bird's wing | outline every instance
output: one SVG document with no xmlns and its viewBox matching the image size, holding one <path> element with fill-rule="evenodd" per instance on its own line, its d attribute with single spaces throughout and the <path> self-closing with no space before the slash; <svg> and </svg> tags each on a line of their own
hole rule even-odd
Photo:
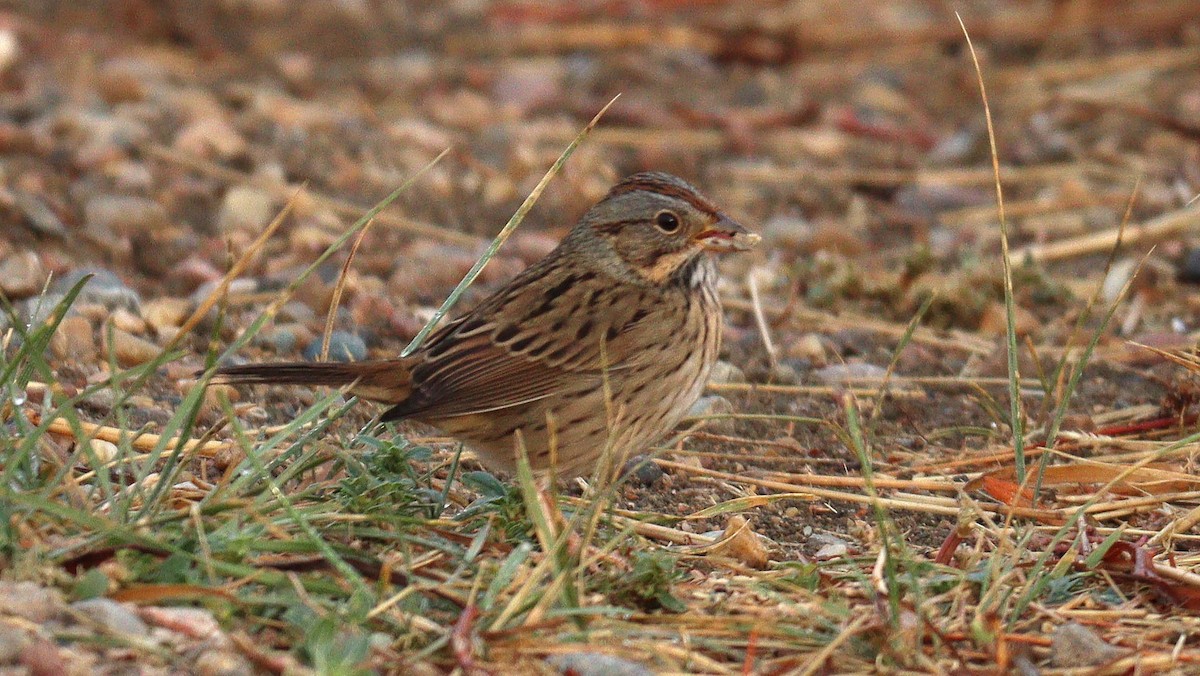
<svg viewBox="0 0 1200 676">
<path fill-rule="evenodd" d="M 641 362 L 644 357 L 636 347 L 656 339 L 654 326 L 661 323 L 644 321 L 654 313 L 636 289 L 621 291 L 590 273 L 582 273 L 555 266 L 541 266 L 519 276 L 504 291 L 483 302 L 479 307 L 434 334 L 418 354 L 420 358 L 413 371 L 413 396 L 384 415 L 386 420 L 410 417 L 430 419 L 494 411 L 522 405 L 569 392 L 576 393 L 602 387 L 606 373 L 611 377 Z"/>
</svg>

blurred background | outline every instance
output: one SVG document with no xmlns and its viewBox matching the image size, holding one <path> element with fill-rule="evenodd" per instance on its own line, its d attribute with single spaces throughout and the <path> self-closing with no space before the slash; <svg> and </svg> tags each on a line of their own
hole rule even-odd
<svg viewBox="0 0 1200 676">
<path fill-rule="evenodd" d="M 1098 285 L 1112 301 L 1144 252 L 1156 245 L 1119 330 L 1184 343 L 1196 326 L 1195 280 L 1200 277 L 1194 200 L 1200 189 L 1200 5 L 1189 0 L 1133 3 L 1086 0 L 999 2 L 737 2 L 660 0 L 387 2 L 366 0 L 117 0 L 7 3 L 0 24 L 0 288 L 15 301 L 36 296 L 52 272 L 59 281 L 84 268 L 112 272 L 111 282 L 145 298 L 199 298 L 302 185 L 296 209 L 235 290 L 250 293 L 279 287 L 364 211 L 447 147 L 451 154 L 415 184 L 369 234 L 351 272 L 337 325 L 356 336 L 353 353 L 395 351 L 458 279 L 580 127 L 617 93 L 621 98 L 551 187 L 512 243 L 490 264 L 473 298 L 547 252 L 581 212 L 622 175 L 656 168 L 684 175 L 767 239 L 757 255 L 726 263 L 731 296 L 743 295 L 747 272 L 776 306 L 859 313 L 903 324 L 935 294 L 926 324 L 994 336 L 1003 328 L 995 190 L 983 104 L 957 11 L 974 41 L 991 105 L 1013 249 L 1028 266 L 1018 290 L 1020 331 L 1054 344 Z M 289 332 L 267 347 L 279 353 L 301 348 L 320 324 L 344 255 L 301 292 Z M 1105 279 L 1104 264 L 1128 206 L 1127 255 Z M 762 359 L 750 335 L 745 359 Z"/>
<path fill-rule="evenodd" d="M 1076 618 L 1165 669 L 1200 659 L 1184 639 L 1197 606 L 1196 444 L 1174 441 L 1195 431 L 1200 390 L 1193 373 L 1129 342 L 1193 350 L 1200 335 L 1200 1 L 896 0 L 891 2 L 584 0 L 0 0 L 0 319 L 8 375 L 0 448 L 19 447 L 31 470 L 26 484 L 8 463 L 0 551 L 18 563 L 5 573 L 100 596 L 110 577 L 79 573 L 90 561 L 134 562 L 111 568 L 111 584 L 220 587 L 199 598 L 242 637 L 238 651 L 255 654 L 260 646 L 316 664 L 340 653 L 349 665 L 374 645 L 374 665 L 404 673 L 476 673 L 472 650 L 511 673 L 546 673 L 545 653 L 578 649 L 580 637 L 611 639 L 611 650 L 672 673 L 865 671 L 889 665 L 948 672 L 1004 673 L 1027 648 L 1046 653 L 1048 627 Z M 468 293 L 461 309 L 546 254 L 579 216 L 623 175 L 647 169 L 677 172 L 765 241 L 754 253 L 726 258 L 721 286 L 726 322 L 719 374 L 686 420 L 687 438 L 638 471 L 608 504 L 636 516 L 656 543 L 624 539 L 580 569 L 580 609 L 552 598 L 578 581 L 514 542 L 533 542 L 516 488 L 494 477 L 452 480 L 460 446 L 424 427 L 404 424 L 395 436 L 365 426 L 378 409 L 357 405 L 349 414 L 323 393 L 300 388 L 197 388 L 197 375 L 366 211 L 446 149 L 448 154 L 377 218 L 352 259 L 342 245 L 231 361 L 318 359 L 331 313 L 329 353 L 335 360 L 395 357 L 477 259 L 545 171 L 596 111 L 621 96 Z M 970 32 L 993 119 L 1010 243 L 1020 380 L 1010 376 L 997 187 L 978 75 L 964 35 Z M 1029 457 L 1056 458 L 1036 501 L 1018 486 L 1010 391 L 1022 399 Z M 762 534 L 777 566 L 760 575 L 694 536 Z M 125 660 L 170 652 L 136 622 L 133 641 L 52 636 Z M 85 274 L 93 275 L 49 341 L 21 352 L 21 324 L 36 328 Z M 1056 635 L 1052 663 L 1114 660 L 1113 647 L 1091 638 L 1066 651 Z M 319 567 L 327 555 L 315 527 L 369 579 L 342 587 L 347 566 Z M 887 518 L 862 502 L 874 489 L 864 465 L 891 480 Z M 215 440 L 198 455 L 160 455 L 170 434 Z M 282 487 L 306 516 L 266 490 L 264 466 L 288 481 Z M 217 309 L 202 305 L 240 260 L 243 266 Z M 253 244 L 286 204 L 292 208 L 260 251 Z M 181 672 L 199 668 L 198 650 L 170 654 Z M 268 445 L 220 444 L 242 430 Z M 134 449 L 127 430 L 165 434 Z M 293 673 L 287 661 L 255 655 L 255 664 Z M 394 596 L 376 608 L 363 589 Z M 1095 566 L 1111 545 L 1113 572 Z"/>
</svg>

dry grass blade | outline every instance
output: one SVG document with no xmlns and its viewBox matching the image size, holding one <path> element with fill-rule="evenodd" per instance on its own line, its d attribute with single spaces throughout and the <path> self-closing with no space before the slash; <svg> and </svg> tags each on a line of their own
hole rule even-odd
<svg viewBox="0 0 1200 676">
<path fill-rule="evenodd" d="M 486 251 L 477 261 L 426 324 L 403 350 L 401 356 L 408 356 L 418 349 L 425 339 L 454 305 L 462 294 L 475 280 L 489 261 L 521 222 L 561 167 L 619 97 L 618 95 L 612 98 L 589 122 L 576 136 L 547 171 L 537 185 L 494 239 Z"/>
</svg>

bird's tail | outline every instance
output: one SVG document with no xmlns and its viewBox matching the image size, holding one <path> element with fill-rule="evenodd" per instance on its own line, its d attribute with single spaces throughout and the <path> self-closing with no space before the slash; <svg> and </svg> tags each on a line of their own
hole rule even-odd
<svg viewBox="0 0 1200 676">
<path fill-rule="evenodd" d="M 350 393 L 363 398 L 383 403 L 396 404 L 406 400 L 411 392 L 411 369 L 406 360 L 398 359 L 343 363 L 326 363 L 292 362 L 230 366 L 218 368 L 209 384 L 249 385 L 255 384 L 294 385 L 340 387 L 350 386 Z"/>
</svg>

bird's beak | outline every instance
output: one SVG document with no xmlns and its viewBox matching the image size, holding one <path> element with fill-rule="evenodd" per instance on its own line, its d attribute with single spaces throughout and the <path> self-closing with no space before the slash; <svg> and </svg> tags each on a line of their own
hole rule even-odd
<svg viewBox="0 0 1200 676">
<path fill-rule="evenodd" d="M 708 251 L 720 253 L 743 251 L 751 250 L 761 239 L 759 235 L 749 232 L 742 226 L 725 215 L 720 215 L 717 221 L 694 237 L 693 241 Z"/>
</svg>

